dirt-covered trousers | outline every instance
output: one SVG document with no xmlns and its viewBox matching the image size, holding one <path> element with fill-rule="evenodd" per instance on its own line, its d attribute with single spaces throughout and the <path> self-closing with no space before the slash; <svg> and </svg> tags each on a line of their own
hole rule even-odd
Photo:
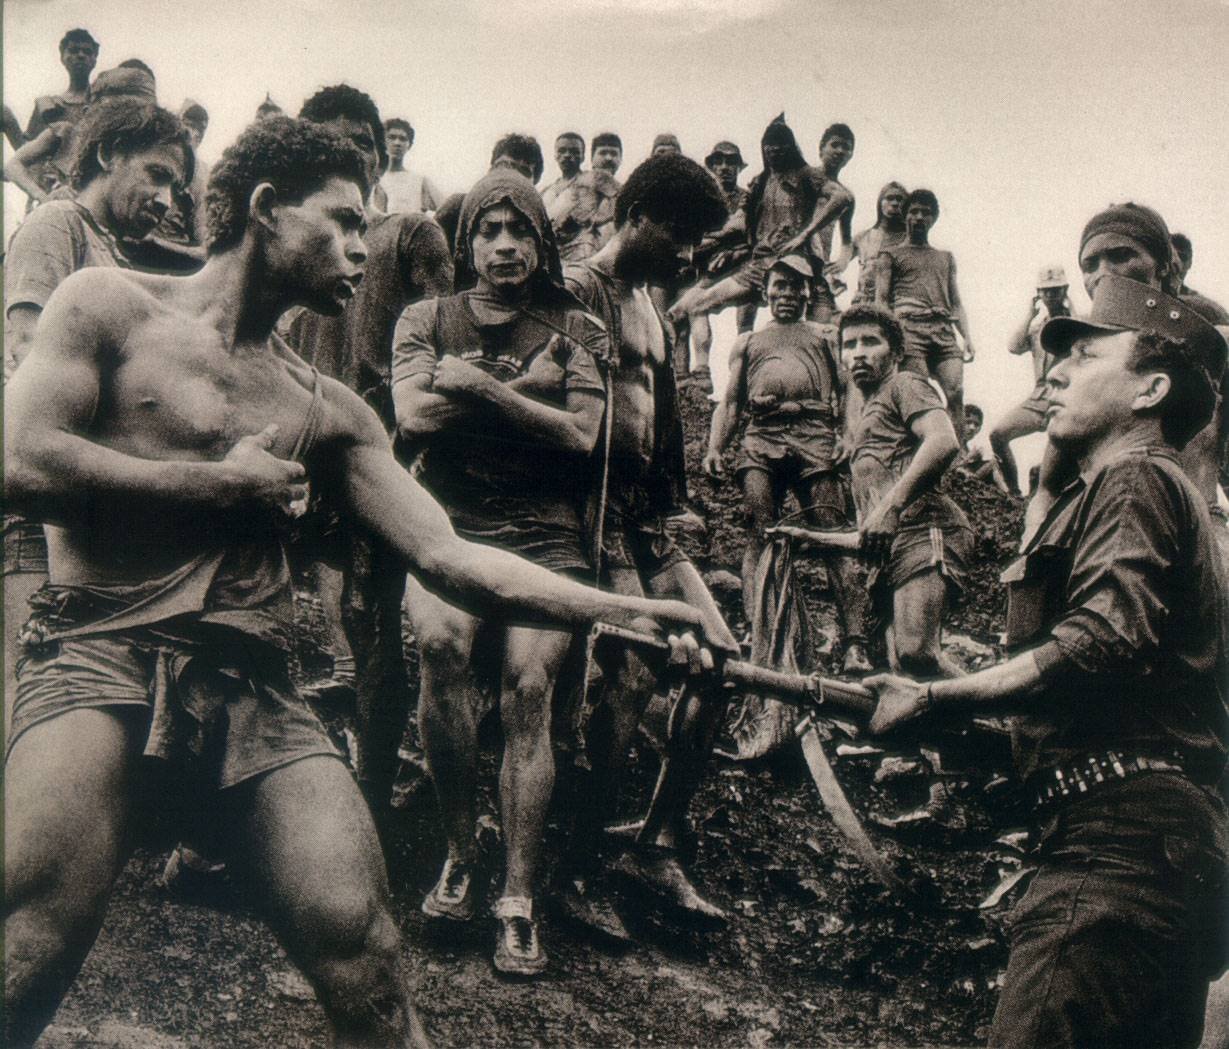
<svg viewBox="0 0 1229 1049">
<path fill-rule="evenodd" d="M 1229 832 L 1223 800 L 1177 773 L 1154 772 L 1100 787 L 1041 823 L 1033 860 L 1040 865 L 1026 892 L 1009 916 L 1010 956 L 990 1041 L 991 1047 L 1195 1047 L 1200 1042 L 1208 985 L 1226 965 L 1226 863 Z"/>
</svg>

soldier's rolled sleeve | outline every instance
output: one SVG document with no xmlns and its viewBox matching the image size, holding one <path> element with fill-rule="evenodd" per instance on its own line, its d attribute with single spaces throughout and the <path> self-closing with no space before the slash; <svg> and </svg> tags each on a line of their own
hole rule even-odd
<svg viewBox="0 0 1229 1049">
<path fill-rule="evenodd" d="M 1092 674 L 1129 669 L 1146 674 L 1158 652 L 1163 623 L 1176 596 L 1169 593 L 1168 570 L 1178 557 L 1178 525 L 1164 472 L 1146 459 L 1125 459 L 1105 469 L 1085 505 L 1080 541 L 1074 550 L 1067 591 L 1067 610 L 1052 628 L 1050 640 L 1034 653 L 1044 677 L 1069 666 Z"/>
</svg>

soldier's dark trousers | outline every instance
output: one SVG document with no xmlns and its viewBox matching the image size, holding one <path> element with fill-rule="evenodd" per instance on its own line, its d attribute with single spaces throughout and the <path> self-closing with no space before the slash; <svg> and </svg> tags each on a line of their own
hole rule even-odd
<svg viewBox="0 0 1229 1049">
<path fill-rule="evenodd" d="M 1226 869 L 1229 829 L 1220 795 L 1196 786 L 1180 774 L 1156 771 L 1095 789 L 1089 796 L 1069 803 L 1038 825 L 1034 849 L 1039 868 L 1009 919 L 1011 952 L 990 1041 L 992 1047 L 1196 1047 L 1200 1041 L 1208 986 L 1226 965 Z"/>
</svg>

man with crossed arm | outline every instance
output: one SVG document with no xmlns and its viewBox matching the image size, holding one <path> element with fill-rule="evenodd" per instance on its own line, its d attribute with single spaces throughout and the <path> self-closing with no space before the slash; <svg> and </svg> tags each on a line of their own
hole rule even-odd
<svg viewBox="0 0 1229 1049">
<path fill-rule="evenodd" d="M 29 1045 L 50 1020 L 99 931 L 111 889 L 128 855 L 139 799 L 173 783 L 192 793 L 193 806 L 311 984 L 341 1046 L 422 1045 L 427 1042 L 411 1003 L 379 848 L 362 795 L 288 677 L 292 596 L 280 522 L 305 504 L 309 480 L 344 513 L 391 545 L 426 585 L 476 612 L 577 627 L 601 616 L 627 622 L 638 614 L 690 625 L 700 616 L 686 605 L 599 593 L 500 551 L 460 541 L 440 508 L 394 460 L 378 417 L 354 393 L 303 364 L 273 332 L 279 316 L 292 304 L 335 313 L 352 297 L 363 270 L 367 164 L 357 150 L 325 128 L 276 116 L 248 128 L 215 167 L 209 190 L 209 259 L 198 275 L 176 278 L 97 268 L 71 275 L 46 304 L 31 353 L 9 383 L 6 400 L 6 498 L 20 511 L 48 522 L 51 580 L 26 627 L 6 763 L 5 1044 Z M 686 640 L 687 656 L 697 668 L 712 659 Z"/>
</svg>

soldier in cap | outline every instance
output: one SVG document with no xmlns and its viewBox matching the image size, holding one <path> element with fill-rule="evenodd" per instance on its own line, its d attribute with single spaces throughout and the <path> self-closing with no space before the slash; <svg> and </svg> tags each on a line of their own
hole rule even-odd
<svg viewBox="0 0 1229 1049">
<path fill-rule="evenodd" d="M 1044 430 L 1048 401 L 1046 395 L 1046 377 L 1054 358 L 1040 345 L 1040 331 L 1050 317 L 1071 316 L 1071 304 L 1067 296 L 1068 284 L 1062 265 L 1042 267 L 1037 279 L 1036 292 L 1030 304 L 1029 317 L 1015 333 L 1009 343 L 1009 352 L 1014 355 L 1032 354 L 1034 370 L 1034 387 L 1028 398 L 1007 413 L 992 429 L 990 437 L 991 446 L 1004 479 L 1012 493 L 1018 492 L 1018 469 L 1009 445 L 1016 439 Z"/>
<path fill-rule="evenodd" d="M 756 568 L 767 541 L 766 530 L 778 520 L 785 492 L 792 490 L 810 523 L 820 529 L 839 529 L 846 525 L 846 493 L 836 469 L 838 424 L 842 400 L 842 381 L 831 330 L 804 318 L 814 279 L 809 262 L 801 255 L 787 255 L 773 264 L 766 275 L 764 297 L 773 319 L 760 331 L 741 334 L 733 345 L 726 394 L 714 414 L 704 468 L 713 479 L 725 476 L 721 456 L 745 410 L 750 415 L 736 472 L 753 529 L 742 562 L 743 603 L 750 622 L 759 599 L 755 589 Z M 843 670 L 849 672 L 870 670 L 866 649 L 866 594 L 853 557 L 834 557 L 829 561 L 830 575 L 843 622 L 846 645 Z"/>
<path fill-rule="evenodd" d="M 1225 584 L 1204 498 L 1180 466 L 1177 453 L 1209 422 L 1218 396 L 1205 364 L 1225 352 L 1218 333 L 1188 305 L 1146 284 L 1112 274 L 1098 281 L 1090 319 L 1052 318 L 1041 332 L 1042 347 L 1057 358 L 1049 373 L 1048 437 L 1078 463 L 1079 473 L 1058 497 L 1018 563 L 1008 570 L 1007 661 L 964 677 L 927 684 L 888 674 L 866 680 L 879 699 L 870 730 L 881 734 L 934 708 L 1017 715 L 1012 738 L 1015 766 L 1031 804 L 1032 881 L 1010 918 L 1011 952 L 990 1041 L 993 1046 L 1197 1046 L 1209 983 L 1227 961 L 1224 916 L 1229 827 L 1221 791 L 1228 740 Z"/>
</svg>

